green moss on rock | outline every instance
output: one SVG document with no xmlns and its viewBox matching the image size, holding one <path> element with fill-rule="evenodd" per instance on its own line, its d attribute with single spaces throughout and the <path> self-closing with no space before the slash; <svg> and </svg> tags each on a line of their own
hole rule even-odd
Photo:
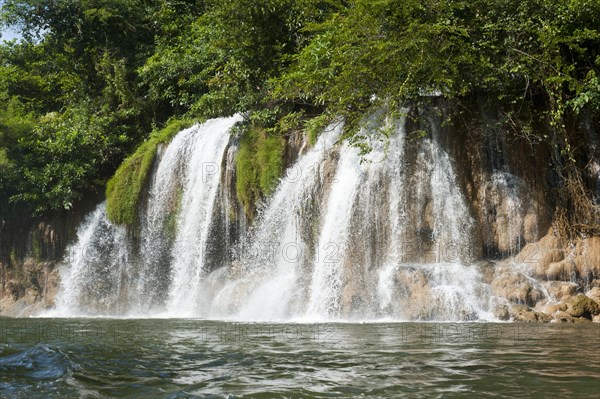
<svg viewBox="0 0 600 399">
<path fill-rule="evenodd" d="M 280 135 L 271 133 L 266 129 L 258 127 L 251 127 L 244 133 L 236 159 L 236 188 L 238 199 L 242 204 L 247 215 L 252 216 L 257 202 L 262 198 L 272 193 L 276 187 L 283 170 L 283 157 L 285 141 Z"/>
<path fill-rule="evenodd" d="M 107 203 L 107 215 L 110 221 L 117 224 L 131 225 L 136 221 L 138 206 L 148 179 L 150 170 L 159 144 L 169 142 L 179 131 L 192 125 L 193 121 L 185 120 L 173 120 L 162 129 L 153 132 L 148 140 L 141 144 L 134 153 L 125 160 L 117 170 L 115 174 L 108 182 L 106 191 Z"/>
<path fill-rule="evenodd" d="M 582 317 L 591 320 L 593 315 L 600 314 L 600 306 L 592 299 L 582 294 L 579 294 L 568 301 L 569 310 L 569 314 L 574 317 Z"/>
</svg>

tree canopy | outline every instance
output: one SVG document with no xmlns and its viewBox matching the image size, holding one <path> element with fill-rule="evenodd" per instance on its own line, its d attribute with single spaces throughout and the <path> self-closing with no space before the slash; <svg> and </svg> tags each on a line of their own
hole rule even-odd
<svg viewBox="0 0 600 399">
<path fill-rule="evenodd" d="M 32 215 L 70 207 L 88 191 L 101 190 L 124 158 L 172 118 L 203 118 L 250 110 L 251 123 L 274 137 L 291 128 L 312 127 L 334 117 L 345 116 L 352 136 L 365 113 L 384 105 L 396 107 L 425 102 L 440 96 L 459 103 L 478 97 L 494 103 L 525 130 L 529 123 L 544 125 L 554 132 L 551 138 L 532 132 L 533 141 L 548 140 L 556 149 L 556 164 L 563 164 L 574 156 L 565 119 L 576 118 L 584 109 L 596 121 L 600 112 L 600 2 L 593 0 L 264 0 L 4 0 L 0 14 L 0 24 L 19 30 L 23 39 L 0 44 L 0 217 L 19 207 Z"/>
</svg>

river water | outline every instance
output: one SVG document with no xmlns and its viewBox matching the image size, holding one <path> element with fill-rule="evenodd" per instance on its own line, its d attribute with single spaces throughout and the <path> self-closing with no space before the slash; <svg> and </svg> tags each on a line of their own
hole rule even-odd
<svg viewBox="0 0 600 399">
<path fill-rule="evenodd" d="M 276 324 L 211 321 L 191 319 L 13 319 L 1 318 L 0 323 L 0 398 L 238 398 L 352 398 L 356 397 L 427 398 L 593 398 L 600 393 L 600 324 L 579 325 L 487 323 L 370 323 Z"/>
</svg>

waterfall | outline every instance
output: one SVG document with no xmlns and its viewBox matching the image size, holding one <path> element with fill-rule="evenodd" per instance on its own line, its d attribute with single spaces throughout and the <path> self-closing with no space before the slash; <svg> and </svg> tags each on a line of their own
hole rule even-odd
<svg viewBox="0 0 600 399">
<path fill-rule="evenodd" d="M 209 239 L 208 235 L 218 188 L 221 178 L 221 166 L 225 149 L 229 140 L 229 129 L 237 122 L 241 121 L 241 116 L 224 119 L 214 119 L 207 122 L 198 130 L 187 147 L 191 149 L 185 166 L 180 177 L 183 190 L 177 222 L 177 233 L 172 252 L 172 280 L 167 307 L 170 314 L 193 314 L 197 301 L 201 280 L 206 271 L 206 245 Z"/>
<path fill-rule="evenodd" d="M 318 198 L 323 188 L 331 178 L 327 174 L 328 165 L 333 162 L 331 157 L 335 141 L 340 136 L 343 125 L 338 123 L 328 127 L 320 136 L 316 144 L 292 166 L 287 170 L 278 187 L 259 217 L 254 229 L 250 234 L 244 246 L 238 250 L 239 264 L 232 265 L 236 270 L 231 273 L 234 277 L 218 286 L 213 298 L 206 297 L 205 316 L 222 318 L 234 315 L 247 320 L 284 320 L 298 315 L 302 310 L 303 285 L 302 274 L 310 265 L 311 255 L 311 231 L 318 212 Z M 212 289 L 207 288 L 202 290 L 212 295 Z"/>
<path fill-rule="evenodd" d="M 57 299 L 57 308 L 49 313 L 58 315 L 101 314 L 120 313 L 126 304 L 123 297 L 126 291 L 124 274 L 128 273 L 129 255 L 125 229 L 111 224 L 106 217 L 105 203 L 101 203 L 84 221 L 77 231 L 77 241 L 67 248 L 67 256 L 64 261 L 61 276 L 61 286 Z"/>
<path fill-rule="evenodd" d="M 174 225 L 174 216 L 179 205 L 180 199 L 181 176 L 185 167 L 189 152 L 193 145 L 193 140 L 197 133 L 197 127 L 192 127 L 179 133 L 166 148 L 159 147 L 154 170 L 150 181 L 148 199 L 145 209 L 142 213 L 140 241 L 139 273 L 136 277 L 138 298 L 132 299 L 137 302 L 131 305 L 141 311 L 150 304 L 159 306 L 166 296 L 169 285 L 170 278 L 167 278 L 169 270 L 164 267 L 171 262 L 170 247 L 173 239 Z"/>
<path fill-rule="evenodd" d="M 346 252 L 350 230 L 352 211 L 361 178 L 360 158 L 358 149 L 345 143 L 340 151 L 338 166 L 328 197 L 323 224 L 318 241 L 314 264 L 308 311 L 308 315 L 328 317 L 338 315 L 340 311 L 340 305 L 343 281 L 339 255 Z M 330 247 L 333 251 L 332 256 L 326 252 Z"/>
<path fill-rule="evenodd" d="M 70 246 L 61 273 L 61 288 L 56 309 L 49 313 L 64 316 L 90 313 L 95 314 L 136 314 L 149 315 L 166 310 L 172 314 L 191 314 L 195 308 L 195 297 L 206 266 L 203 246 L 206 241 L 221 175 L 221 164 L 233 125 L 243 119 L 237 116 L 213 119 L 180 132 L 165 149 L 160 147 L 148 190 L 148 198 L 141 210 L 139 245 L 134 245 L 125 228 L 111 224 L 106 217 L 105 203 L 101 203 L 79 228 L 76 242 Z"/>
<path fill-rule="evenodd" d="M 230 136 L 231 127 L 242 119 L 236 116 L 211 120 L 180 132 L 171 143 L 159 149 L 144 204 L 140 208 L 139 237 L 107 222 L 103 204 L 79 227 L 78 240 L 69 251 L 76 254 L 91 246 L 92 256 L 73 256 L 65 261 L 61 294 L 57 314 L 90 313 L 247 320 L 312 320 L 391 319 L 462 320 L 489 319 L 489 286 L 484 282 L 477 267 L 471 265 L 477 258 L 476 226 L 458 182 L 452 159 L 440 143 L 439 133 L 433 129 L 423 140 L 408 140 L 403 118 L 372 118 L 360 133 L 372 150 L 361 156 L 359 149 L 342 139 L 343 123 L 337 122 L 326 128 L 313 146 L 309 148 L 285 171 L 274 193 L 264 200 L 251 226 L 246 226 L 241 216 L 231 217 L 237 206 L 230 194 L 236 145 Z M 221 251 L 218 262 L 208 255 Z"/>
</svg>

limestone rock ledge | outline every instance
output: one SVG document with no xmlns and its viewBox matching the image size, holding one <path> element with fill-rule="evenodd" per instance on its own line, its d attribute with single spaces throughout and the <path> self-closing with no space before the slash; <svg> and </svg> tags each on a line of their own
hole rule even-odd
<svg viewBox="0 0 600 399">
<path fill-rule="evenodd" d="M 13 317 L 26 317 L 37 314 L 45 310 L 55 306 L 56 295 L 58 291 L 60 282 L 60 278 L 56 261 L 45 261 L 37 262 L 32 258 L 27 258 L 23 265 L 25 276 L 17 276 L 5 282 L 4 286 L 4 290 L 0 290 L 0 316 Z"/>
<path fill-rule="evenodd" d="M 91 193 L 69 210 L 60 211 L 46 217 L 34 218 L 15 216 L 10 220 L 0 220 L 0 316 L 26 317 L 53 306 L 59 286 L 59 277 L 58 264 L 65 255 L 66 246 L 75 239 L 77 228 L 85 217 L 101 200 L 100 193 Z"/>
<path fill-rule="evenodd" d="M 600 237 L 591 237 L 579 239 L 566 248 L 561 247 L 557 238 L 550 232 L 537 242 L 525 246 L 519 254 L 512 258 L 497 263 L 494 277 L 491 284 L 492 290 L 499 300 L 493 312 L 499 320 L 511 320 L 517 322 L 554 322 L 563 323 L 600 322 Z"/>
</svg>

